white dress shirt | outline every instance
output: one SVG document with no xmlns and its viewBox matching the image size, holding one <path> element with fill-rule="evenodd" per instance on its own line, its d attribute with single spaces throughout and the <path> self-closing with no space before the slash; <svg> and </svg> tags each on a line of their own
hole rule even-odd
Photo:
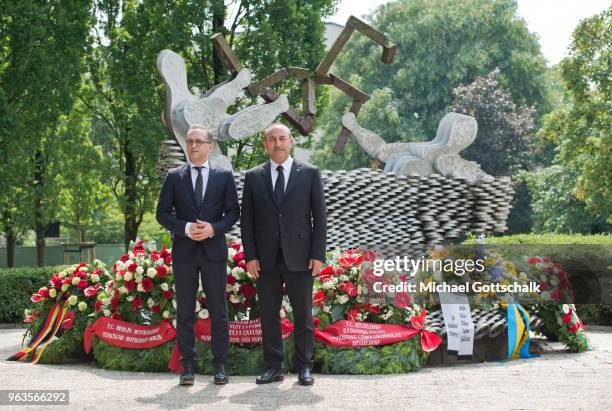
<svg viewBox="0 0 612 411">
<path fill-rule="evenodd" d="M 271 169 L 272 188 L 274 190 L 276 182 L 278 175 L 277 166 L 282 165 L 283 169 L 284 181 L 284 191 L 286 191 L 287 186 L 293 162 L 293 159 L 290 155 L 282 164 L 279 164 L 270 159 Z"/>
<path fill-rule="evenodd" d="M 209 162 L 208 160 L 201 165 L 202 169 L 201 168 L 200 172 L 202 176 L 203 183 L 202 196 L 202 201 L 205 195 L 209 174 L 210 167 L 209 166 Z M 195 188 L 198 172 L 194 167 L 197 165 L 189 161 L 188 163 L 190 167 L 191 178 L 192 182 L 192 186 L 195 192 Z M 187 222 L 185 229 L 185 236 L 189 238 L 189 228 L 192 222 Z"/>
</svg>

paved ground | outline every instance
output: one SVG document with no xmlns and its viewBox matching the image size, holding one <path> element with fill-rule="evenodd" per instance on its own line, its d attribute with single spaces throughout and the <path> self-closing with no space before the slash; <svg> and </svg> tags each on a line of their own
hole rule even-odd
<svg viewBox="0 0 612 411">
<path fill-rule="evenodd" d="M 314 387 L 297 386 L 295 376 L 289 376 L 283 383 L 266 386 L 255 386 L 253 377 L 232 377 L 229 385 L 220 388 L 212 384 L 209 376 L 197 376 L 195 386 L 187 388 L 177 386 L 177 377 L 171 374 L 139 373 L 104 371 L 91 364 L 53 366 L 25 364 L 3 361 L 18 349 L 23 329 L 0 329 L 0 389 L 70 389 L 70 409 L 170 409 L 174 410 L 191 409 L 255 410 L 266 409 L 322 409 L 363 410 L 423 408 L 452 410 L 481 408 L 492 409 L 612 409 L 612 328 L 590 331 L 591 340 L 598 350 L 581 354 L 565 354 L 558 344 L 549 346 L 543 357 L 527 360 L 514 360 L 509 362 L 428 368 L 410 374 L 387 376 L 340 376 L 318 375 Z M 18 409 L 13 406 L 0 406 L 0 409 Z"/>
</svg>

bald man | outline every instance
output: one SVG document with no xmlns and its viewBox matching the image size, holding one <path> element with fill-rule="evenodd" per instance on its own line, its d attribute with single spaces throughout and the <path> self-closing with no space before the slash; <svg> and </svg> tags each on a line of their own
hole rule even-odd
<svg viewBox="0 0 612 411">
<path fill-rule="evenodd" d="M 195 370 L 195 334 L 194 330 L 196 298 L 200 277 L 206 298 L 211 321 L 211 348 L 215 373 L 213 381 L 218 385 L 226 384 L 228 380 L 224 365 L 229 348 L 228 316 L 226 302 L 227 263 L 228 253 L 225 235 L 238 220 L 240 212 L 236 188 L 232 172 L 214 165 L 207 160 L 215 144 L 205 126 L 192 125 L 186 135 L 188 164 L 170 170 L 165 178 L 160 194 L 156 216 L 159 223 L 173 234 L 172 258 L 177 307 L 177 339 L 183 371 L 179 379 L 179 385 L 193 385 Z"/>
<path fill-rule="evenodd" d="M 324 260 L 326 245 L 326 211 L 322 181 L 318 168 L 294 159 L 290 155 L 294 140 L 289 129 L 281 124 L 273 124 L 266 129 L 263 145 L 269 156 L 270 160 L 246 172 L 242 204 L 241 232 L 248 272 L 257 279 L 257 289 L 262 325 L 264 358 L 267 368 L 266 372 L 255 380 L 258 385 L 282 380 L 283 345 L 281 334 L 280 312 L 284 283 L 294 312 L 295 324 L 294 340 L 296 348 L 292 366 L 298 371 L 298 382 L 303 385 L 311 385 L 315 382 L 311 373 L 314 331 L 312 316 L 312 295 L 313 277 L 318 275 Z"/>
</svg>

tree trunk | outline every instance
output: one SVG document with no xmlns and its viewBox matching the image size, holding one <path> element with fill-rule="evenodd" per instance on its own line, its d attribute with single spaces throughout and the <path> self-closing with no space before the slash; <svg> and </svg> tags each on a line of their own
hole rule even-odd
<svg viewBox="0 0 612 411">
<path fill-rule="evenodd" d="M 44 185 L 43 179 L 44 177 L 44 168 L 45 166 L 43 156 L 41 149 L 37 149 L 35 156 L 34 192 L 34 225 L 36 236 L 37 258 L 37 265 L 40 267 L 44 266 L 45 262 L 45 241 L 44 236 L 46 229 L 46 225 L 44 221 L 42 206 L 42 196 L 41 192 Z"/>
<path fill-rule="evenodd" d="M 221 33 L 225 34 L 226 30 L 224 26 L 225 14 L 226 9 L 225 5 L 224 0 L 214 0 L 212 6 L 213 16 L 212 20 L 213 26 L 213 33 L 221 32 Z M 215 51 L 213 49 L 213 68 L 214 84 L 219 84 L 224 77 L 224 68 L 222 62 Z"/>
<path fill-rule="evenodd" d="M 132 152 L 128 147 L 127 138 L 124 144 L 125 166 L 124 184 L 125 190 L 125 204 L 124 227 L 124 244 L 127 250 L 129 247 L 130 241 L 135 241 L 137 236 L 138 228 L 139 224 L 138 224 L 136 207 L 137 201 L 137 186 L 136 188 L 137 176 L 136 163 L 135 158 Z"/>
<path fill-rule="evenodd" d="M 13 268 L 15 263 L 14 259 L 15 259 L 16 236 L 12 228 L 8 231 L 5 231 L 7 250 L 6 249 L 7 255 L 7 268 Z"/>
</svg>

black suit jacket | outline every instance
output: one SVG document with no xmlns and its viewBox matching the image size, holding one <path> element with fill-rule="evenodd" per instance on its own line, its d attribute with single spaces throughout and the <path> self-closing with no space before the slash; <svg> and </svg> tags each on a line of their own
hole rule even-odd
<svg viewBox="0 0 612 411">
<path fill-rule="evenodd" d="M 194 191 L 188 164 L 170 170 L 163 183 L 157 207 L 156 217 L 158 222 L 173 234 L 173 259 L 181 260 L 191 258 L 197 250 L 203 250 L 211 261 L 227 261 L 227 249 L 225 234 L 235 224 L 239 217 L 240 211 L 235 183 L 232 172 L 209 163 L 210 167 L 207 185 L 202 206 L 198 207 L 193 198 Z M 195 222 L 198 218 L 211 224 L 215 233 L 213 237 L 200 241 L 195 241 L 185 236 L 185 227 L 187 222 Z"/>
<path fill-rule="evenodd" d="M 261 271 L 271 271 L 276 263 L 277 251 L 281 246 L 285 263 L 291 271 L 308 271 L 308 259 L 315 259 L 324 262 L 326 246 L 326 221 L 327 215 L 322 181 L 318 168 L 294 159 L 283 201 L 280 207 L 274 201 L 269 161 L 248 171 L 245 177 L 242 205 L 241 234 L 246 260 L 259 259 Z"/>
</svg>

